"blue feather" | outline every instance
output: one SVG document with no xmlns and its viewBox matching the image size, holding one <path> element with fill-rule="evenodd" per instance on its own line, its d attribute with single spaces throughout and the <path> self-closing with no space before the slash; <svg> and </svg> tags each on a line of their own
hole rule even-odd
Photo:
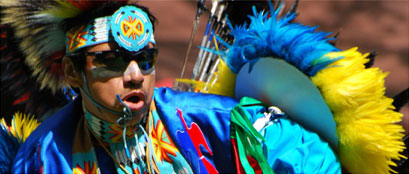
<svg viewBox="0 0 409 174">
<path fill-rule="evenodd" d="M 273 13 L 269 19 L 269 13 L 259 12 L 253 6 L 253 15 L 248 17 L 252 20 L 249 24 L 245 24 L 241 26 L 232 27 L 228 21 L 231 30 L 231 34 L 235 39 L 234 43 L 230 45 L 223 43 L 227 48 L 225 53 L 219 53 L 233 72 L 238 73 L 242 66 L 251 60 L 255 60 L 261 57 L 273 56 L 282 59 L 295 66 L 304 73 L 309 76 L 313 76 L 319 71 L 327 67 L 328 65 L 342 57 L 336 58 L 322 57 L 329 52 L 341 51 L 327 41 L 333 38 L 325 38 L 331 33 L 321 32 L 314 32 L 319 27 L 311 27 L 296 23 L 288 23 L 296 17 L 296 13 L 291 13 L 277 20 L 278 12 L 282 6 Z"/>
<path fill-rule="evenodd" d="M 11 173 L 14 158 L 20 146 L 20 145 L 17 139 L 9 132 L 7 128 L 0 124 L 0 173 Z"/>
</svg>

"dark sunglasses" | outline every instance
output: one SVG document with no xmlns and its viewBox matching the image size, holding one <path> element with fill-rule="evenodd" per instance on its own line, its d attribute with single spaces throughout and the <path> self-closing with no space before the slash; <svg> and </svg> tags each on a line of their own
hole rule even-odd
<svg viewBox="0 0 409 174">
<path fill-rule="evenodd" d="M 93 65 L 99 68 L 100 67 L 108 69 L 114 71 L 125 71 L 130 61 L 135 60 L 143 74 L 148 74 L 153 71 L 157 61 L 158 48 L 146 48 L 134 53 L 130 52 L 121 50 L 98 51 L 96 52 L 84 52 L 86 56 L 94 56 Z"/>
</svg>

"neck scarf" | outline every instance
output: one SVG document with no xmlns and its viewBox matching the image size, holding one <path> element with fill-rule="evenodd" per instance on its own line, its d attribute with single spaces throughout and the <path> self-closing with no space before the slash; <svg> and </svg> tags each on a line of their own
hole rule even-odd
<svg viewBox="0 0 409 174">
<path fill-rule="evenodd" d="M 165 127 L 160 119 L 153 100 L 146 124 L 146 130 L 140 125 L 135 125 L 127 127 L 126 132 L 126 142 L 123 141 L 123 129 L 122 125 L 109 123 L 98 118 L 84 108 L 84 116 L 80 121 L 77 128 L 74 140 L 72 154 L 72 159 L 73 173 L 101 173 L 94 145 L 102 146 L 113 159 L 117 173 L 192 173 L 190 166 L 181 154 L 169 136 Z M 125 148 L 124 143 L 127 143 L 127 149 Z M 126 151 L 128 151 L 129 157 Z"/>
</svg>

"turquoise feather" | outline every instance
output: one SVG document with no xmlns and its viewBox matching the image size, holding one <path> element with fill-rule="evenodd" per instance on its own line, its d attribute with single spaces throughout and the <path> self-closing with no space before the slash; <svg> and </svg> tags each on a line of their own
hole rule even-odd
<svg viewBox="0 0 409 174">
<path fill-rule="evenodd" d="M 315 32 L 317 27 L 311 27 L 296 23 L 289 23 L 296 17 L 296 13 L 291 13 L 277 20 L 278 9 L 268 17 L 270 13 L 259 12 L 259 14 L 253 6 L 253 16 L 248 16 L 251 20 L 250 24 L 246 24 L 239 26 L 233 27 L 229 24 L 231 28 L 231 34 L 235 39 L 234 43 L 230 45 L 218 39 L 228 49 L 223 52 L 214 51 L 215 53 L 220 54 L 232 71 L 236 73 L 240 70 L 243 65 L 250 61 L 263 57 L 271 56 L 280 58 L 295 66 L 304 73 L 309 76 L 313 76 L 319 71 L 325 68 L 330 64 L 343 57 L 333 58 L 323 56 L 330 52 L 341 51 L 327 42 L 333 38 L 326 38 L 331 33 L 321 32 Z"/>
</svg>

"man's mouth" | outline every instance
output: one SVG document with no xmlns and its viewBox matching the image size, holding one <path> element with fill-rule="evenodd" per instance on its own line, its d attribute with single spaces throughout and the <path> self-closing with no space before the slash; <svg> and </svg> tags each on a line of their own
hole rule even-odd
<svg viewBox="0 0 409 174">
<path fill-rule="evenodd" d="M 133 92 L 127 95 L 122 99 L 125 104 L 133 111 L 138 111 L 142 109 L 144 107 L 145 103 L 145 95 L 141 92 Z"/>
</svg>

